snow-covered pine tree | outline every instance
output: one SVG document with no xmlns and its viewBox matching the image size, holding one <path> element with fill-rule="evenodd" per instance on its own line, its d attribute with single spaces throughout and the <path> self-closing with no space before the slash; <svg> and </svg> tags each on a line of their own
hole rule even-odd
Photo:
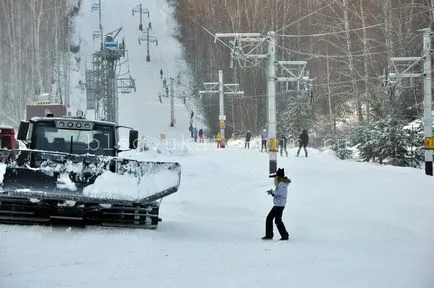
<svg viewBox="0 0 434 288">
<path fill-rule="evenodd" d="M 304 91 L 300 91 L 299 95 L 291 95 L 288 102 L 287 107 L 280 114 L 277 120 L 277 129 L 278 135 L 285 135 L 288 137 L 288 141 L 297 141 L 299 135 L 303 129 L 309 130 L 312 126 L 314 122 L 314 118 L 310 94 Z"/>
<path fill-rule="evenodd" d="M 373 161 L 381 164 L 385 163 L 397 166 L 409 166 L 416 167 L 422 159 L 421 147 L 422 143 L 421 128 L 411 129 L 405 128 L 406 123 L 401 113 L 393 110 L 390 114 L 378 120 L 365 123 L 352 130 L 351 137 L 352 144 L 356 145 L 360 153 L 360 158 L 364 161 Z"/>
<path fill-rule="evenodd" d="M 406 145 L 408 152 L 407 154 L 408 164 L 407 166 L 414 167 L 420 167 L 421 163 L 423 163 L 424 159 L 424 132 L 422 122 L 421 124 L 421 120 L 419 124 L 410 124 L 405 127 L 406 135 Z"/>
</svg>

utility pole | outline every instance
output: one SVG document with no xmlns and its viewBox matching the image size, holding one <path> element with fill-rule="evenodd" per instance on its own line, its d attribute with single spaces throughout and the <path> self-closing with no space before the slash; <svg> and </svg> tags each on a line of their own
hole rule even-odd
<svg viewBox="0 0 434 288">
<path fill-rule="evenodd" d="M 223 71 L 219 69 L 218 73 L 219 81 L 217 82 L 205 82 L 204 85 L 206 90 L 200 91 L 199 90 L 199 94 L 215 93 L 219 93 L 219 126 L 222 139 L 222 142 L 225 143 L 225 126 L 226 116 L 224 112 L 224 95 L 244 95 L 244 91 L 238 91 L 239 84 L 233 83 L 224 84 L 223 79 Z M 225 148 L 225 145 L 221 146 Z M 224 91 L 225 89 L 229 91 Z"/>
<path fill-rule="evenodd" d="M 174 127 L 175 122 L 174 113 L 174 78 L 171 77 L 170 80 L 170 102 L 171 116 L 170 127 Z"/>
<path fill-rule="evenodd" d="M 140 20 L 139 25 L 139 30 L 142 31 L 143 31 L 143 27 L 142 16 L 143 14 L 147 14 L 149 20 L 149 10 L 146 8 L 143 9 L 142 7 L 142 3 L 139 4 L 135 6 L 132 10 L 132 14 L 134 17 L 135 13 L 139 13 Z"/>
<path fill-rule="evenodd" d="M 422 57 L 391 57 L 391 70 L 395 72 L 387 73 L 385 72 L 383 76 L 384 85 L 390 89 L 391 93 L 390 97 L 391 101 L 394 101 L 396 91 L 403 86 L 402 80 L 408 78 L 411 80 L 414 78 L 423 77 L 424 85 L 424 107 L 423 120 L 425 140 L 424 142 L 425 174 L 433 177 L 433 155 L 434 145 L 433 128 L 432 105 L 432 88 L 431 79 L 432 75 L 431 70 L 431 28 L 426 28 L 418 31 L 423 31 L 423 53 Z M 413 71 L 418 63 L 419 65 L 423 60 L 423 73 Z M 398 70 L 404 67 L 402 71 Z"/>
<path fill-rule="evenodd" d="M 234 38 L 234 40 L 229 42 L 233 45 L 231 55 L 232 57 L 230 65 L 232 69 L 234 60 L 236 60 L 241 67 L 255 67 L 260 66 L 262 60 L 267 58 L 267 85 L 268 107 L 268 113 L 269 153 L 269 173 L 271 174 L 277 172 L 277 160 L 278 142 L 276 138 L 276 106 L 275 89 L 276 79 L 275 74 L 276 70 L 275 33 L 274 31 L 268 31 L 266 38 L 259 33 L 216 33 L 215 38 L 215 43 L 218 38 Z M 267 51 L 263 51 L 263 44 L 267 44 Z"/>
<path fill-rule="evenodd" d="M 219 124 L 223 145 L 224 148 L 225 146 L 225 138 L 226 140 L 225 133 L 225 124 L 226 116 L 224 112 L 224 91 L 223 76 L 223 72 L 224 71 L 220 70 L 218 71 L 219 83 Z"/>
<path fill-rule="evenodd" d="M 138 41 L 141 46 L 141 44 L 142 41 L 146 41 L 147 51 L 146 61 L 149 62 L 150 62 L 150 43 L 155 43 L 157 47 L 158 45 L 158 41 L 157 37 L 150 35 L 150 29 L 152 29 L 151 23 L 149 21 L 149 24 L 145 33 L 143 34 L 145 35 L 141 35 L 138 37 Z"/>
<path fill-rule="evenodd" d="M 103 35 L 102 16 L 102 11 L 101 0 L 98 0 L 98 3 L 96 3 L 92 4 L 91 9 L 92 13 L 94 11 L 98 11 L 99 17 L 99 31 L 94 32 L 93 34 L 93 38 L 100 38 L 100 48 L 102 51 L 103 47 L 103 40 L 104 42 Z"/>
<path fill-rule="evenodd" d="M 276 137 L 276 82 L 280 81 L 285 82 L 297 81 L 298 86 L 300 81 L 310 83 L 313 81 L 303 75 L 306 61 L 276 61 L 276 53 L 275 49 L 276 43 L 275 31 L 269 31 L 265 37 L 260 33 L 216 33 L 214 43 L 219 38 L 234 38 L 234 40 L 228 42 L 232 45 L 230 68 L 236 60 L 238 65 L 243 68 L 260 66 L 263 59 L 267 59 L 267 86 L 268 108 L 269 154 L 269 174 L 277 172 L 277 163 L 278 141 Z M 297 67 L 301 65 L 302 71 L 296 74 L 287 65 L 292 65 Z M 285 77 L 276 77 L 276 67 L 280 67 L 283 74 L 290 74 Z M 267 45 L 266 52 L 263 47 Z"/>
<path fill-rule="evenodd" d="M 150 25 L 149 27 L 148 25 L 146 35 L 147 51 L 146 61 L 149 62 L 150 62 L 150 50 L 149 52 L 150 48 L 149 50 L 150 36 L 149 38 L 150 34 L 149 36 Z"/>
<path fill-rule="evenodd" d="M 146 61 L 150 63 L 150 43 L 156 43 L 157 47 L 158 45 L 158 39 L 150 34 L 150 29 L 151 31 L 152 27 L 149 17 L 150 17 L 150 13 L 148 9 L 144 8 L 143 10 L 142 5 L 141 3 L 135 7 L 132 11 L 132 15 L 134 16 L 134 13 L 139 13 L 140 18 L 139 29 L 145 35 L 140 35 L 138 38 L 139 45 L 141 45 L 141 41 L 146 41 L 147 48 L 147 52 Z M 142 16 L 143 14 L 147 14 L 148 18 L 148 27 L 146 28 L 146 32 L 143 32 L 143 27 Z"/>
<path fill-rule="evenodd" d="M 275 71 L 276 73 L 275 58 L 275 31 L 270 31 L 267 36 L 268 44 L 267 78 L 268 113 L 269 129 L 269 169 L 270 173 L 275 173 L 277 170 L 277 161 L 278 143 L 276 135 L 276 94 L 275 92 L 276 82 Z"/>
<path fill-rule="evenodd" d="M 425 171 L 426 175 L 433 176 L 433 155 L 434 145 L 433 130 L 432 105 L 432 101 L 431 68 L 431 28 L 424 29 L 423 43 L 424 73 L 423 72 L 424 80 L 424 118 L 425 148 Z"/>
<path fill-rule="evenodd" d="M 102 0 L 99 0 L 98 6 L 99 8 L 99 27 L 100 31 L 101 45 L 101 49 L 103 49 L 103 40 L 104 42 L 103 35 L 102 18 L 102 13 L 101 8 L 102 10 L 101 1 Z"/>
</svg>

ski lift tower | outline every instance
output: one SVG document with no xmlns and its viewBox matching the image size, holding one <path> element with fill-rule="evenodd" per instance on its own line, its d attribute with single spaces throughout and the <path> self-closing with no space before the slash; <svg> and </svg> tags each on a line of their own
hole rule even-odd
<svg viewBox="0 0 434 288">
<path fill-rule="evenodd" d="M 100 30 L 93 34 L 94 39 L 104 37 L 101 41 L 101 49 L 93 53 L 92 58 L 92 70 L 86 72 L 87 99 L 88 109 L 95 109 L 95 119 L 109 121 L 118 123 L 118 90 L 120 89 L 121 93 L 130 93 L 133 88 L 135 91 L 135 81 L 131 76 L 119 78 L 117 70 L 122 64 L 121 59 L 126 57 L 126 49 L 124 39 L 119 43 L 116 39 L 122 28 L 117 29 L 103 36 L 101 22 L 99 25 Z M 93 5 L 99 10 L 101 16 L 101 3 Z"/>
<path fill-rule="evenodd" d="M 96 79 L 95 83 L 96 85 L 95 97 L 96 95 L 95 119 L 116 122 L 118 122 L 118 97 L 116 84 L 117 80 L 116 69 L 118 63 L 124 52 L 123 47 L 119 47 L 118 43 L 114 39 L 120 31 L 119 29 L 115 34 L 110 33 L 105 36 L 103 47 L 100 51 L 95 52 L 93 55 L 93 69 Z"/>
</svg>

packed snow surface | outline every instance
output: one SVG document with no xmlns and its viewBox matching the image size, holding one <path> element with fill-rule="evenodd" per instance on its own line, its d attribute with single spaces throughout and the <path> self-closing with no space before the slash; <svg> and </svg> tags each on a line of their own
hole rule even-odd
<svg viewBox="0 0 434 288">
<path fill-rule="evenodd" d="M 104 228 L 60 228 L 29 226 L 0 225 L 0 287 L 14 288 L 77 287 L 83 288 L 104 287 L 237 287 L 262 288 L 266 287 L 401 288 L 434 288 L 434 208 L 433 177 L 425 176 L 422 170 L 382 166 L 336 159 L 329 150 L 324 154 L 309 149 L 309 158 L 295 158 L 295 149 L 289 149 L 290 158 L 278 158 L 278 166 L 283 168 L 292 182 L 289 186 L 288 202 L 283 215 L 283 220 L 290 235 L 290 241 L 280 242 L 277 230 L 273 241 L 263 241 L 265 217 L 272 205 L 272 199 L 264 192 L 272 187 L 272 180 L 268 178 L 269 156 L 255 149 L 243 150 L 243 141 L 233 141 L 226 149 L 217 150 L 214 144 L 191 143 L 180 133 L 188 133 L 189 114 L 178 100 L 175 106 L 176 127 L 169 127 L 170 113 L 168 100 L 158 103 L 158 94 L 162 88 L 159 72 L 162 68 L 166 77 L 176 77 L 183 69 L 182 51 L 171 36 L 176 28 L 166 1 L 156 0 L 145 2 L 152 20 L 153 32 L 159 39 L 158 48 L 151 45 L 151 62 L 145 62 L 145 47 L 137 45 L 138 15 L 131 17 L 131 10 L 138 2 L 130 0 L 103 1 L 104 29 L 111 32 L 122 25 L 130 57 L 131 71 L 137 79 L 137 92 L 120 96 L 120 123 L 138 128 L 151 148 L 147 153 L 128 155 L 137 159 L 179 162 L 182 167 L 180 191 L 163 199 L 160 211 L 161 222 L 156 230 L 143 230 Z M 83 10 L 86 15 L 79 28 L 91 39 L 83 42 L 83 51 L 92 44 L 92 35 L 98 20 L 91 11 L 92 1 L 83 1 Z M 160 137 L 176 141 L 177 147 L 166 147 Z M 120 185 L 114 178 L 107 186 Z M 98 46 L 98 39 L 93 45 Z"/>
<path fill-rule="evenodd" d="M 272 199 L 264 192 L 272 187 L 272 179 L 268 178 L 268 154 L 241 148 L 216 149 L 213 144 L 207 144 L 207 150 L 191 150 L 188 154 L 178 155 L 144 153 L 143 157 L 164 161 L 169 160 L 179 162 L 182 167 L 182 178 L 179 191 L 163 199 L 160 210 L 161 222 L 156 230 L 141 230 L 94 227 L 83 229 L 65 227 L 61 228 L 0 225 L 0 287 L 16 288 L 69 287 L 141 287 L 145 282 L 148 287 L 288 287 L 390 287 L 399 288 L 418 287 L 425 288 L 434 287 L 434 208 L 433 178 L 425 175 L 423 170 L 384 166 L 340 160 L 329 153 L 322 153 L 311 150 L 309 158 L 295 158 L 296 150 L 289 149 L 290 158 L 278 158 L 278 164 L 293 182 L 289 185 L 288 202 L 284 212 L 283 220 L 290 235 L 290 241 L 282 242 L 276 228 L 274 241 L 263 241 L 265 217 L 272 205 Z"/>
<path fill-rule="evenodd" d="M 57 181 L 57 188 L 62 189 L 67 189 L 72 191 L 76 191 L 77 189 L 76 185 L 75 184 L 70 178 L 68 173 L 61 173 Z"/>
<path fill-rule="evenodd" d="M 179 185 L 179 178 L 178 173 L 167 170 L 161 170 L 154 173 L 145 174 L 140 179 L 130 174 L 126 174 L 120 175 L 109 171 L 105 172 L 96 179 L 95 183 L 84 188 L 83 195 L 91 197 L 102 198 L 126 200 L 139 200 L 165 190 L 166 189 Z"/>
<path fill-rule="evenodd" d="M 4 175 L 6 171 L 7 165 L 3 163 L 0 163 L 0 184 L 2 184 L 3 183 Z"/>
</svg>

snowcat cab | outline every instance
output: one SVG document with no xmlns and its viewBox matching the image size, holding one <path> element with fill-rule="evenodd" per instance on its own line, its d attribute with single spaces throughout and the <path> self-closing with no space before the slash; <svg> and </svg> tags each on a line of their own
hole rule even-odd
<svg viewBox="0 0 434 288">
<path fill-rule="evenodd" d="M 117 157 L 121 151 L 118 145 L 118 126 L 112 122 L 88 120 L 82 117 L 34 117 L 28 122 L 22 121 L 19 128 L 17 139 L 26 143 L 26 149 L 10 150 L 0 150 L 0 223 L 28 223 L 53 224 L 59 222 L 121 226 L 145 228 L 156 228 L 159 220 L 159 199 L 176 192 L 179 186 L 181 169 L 179 163 L 140 161 Z M 129 129 L 129 149 L 137 149 L 138 132 L 128 127 L 122 127 Z"/>
</svg>

